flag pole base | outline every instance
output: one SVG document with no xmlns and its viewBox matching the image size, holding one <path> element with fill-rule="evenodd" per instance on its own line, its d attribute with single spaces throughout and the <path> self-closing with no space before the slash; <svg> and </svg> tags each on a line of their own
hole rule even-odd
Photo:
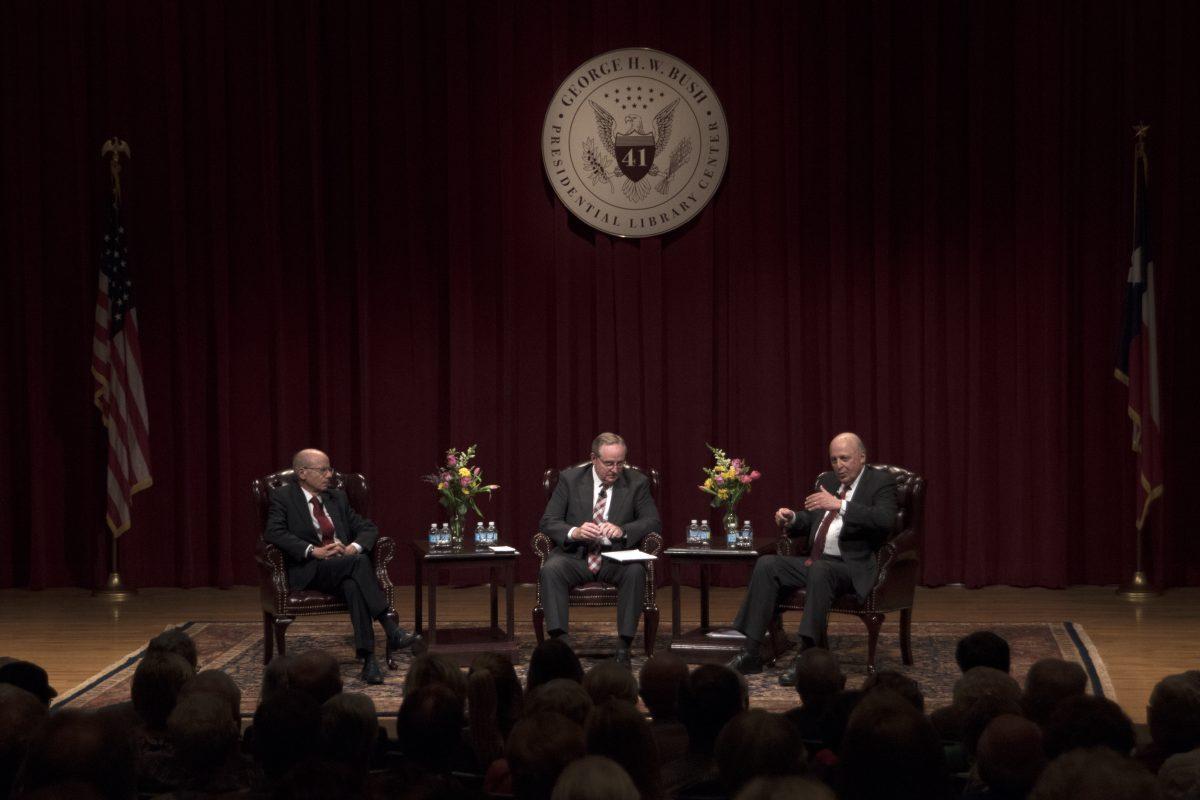
<svg viewBox="0 0 1200 800">
<path fill-rule="evenodd" d="M 1139 570 L 1135 572 L 1131 580 L 1117 589 L 1117 594 L 1128 600 L 1138 602 L 1153 599 L 1161 594 L 1161 590 L 1150 583 L 1144 572 Z"/>
<path fill-rule="evenodd" d="M 103 586 L 97 588 L 92 591 L 92 596 L 115 601 L 123 601 L 136 596 L 137 592 L 135 588 L 126 585 L 118 572 L 112 572 Z"/>
</svg>

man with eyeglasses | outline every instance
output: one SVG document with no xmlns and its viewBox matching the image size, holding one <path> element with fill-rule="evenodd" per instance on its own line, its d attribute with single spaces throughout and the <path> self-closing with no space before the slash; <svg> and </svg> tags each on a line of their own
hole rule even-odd
<svg viewBox="0 0 1200 800">
<path fill-rule="evenodd" d="M 294 590 L 311 589 L 344 597 L 349 608 L 357 656 L 363 660 L 362 679 L 369 684 L 382 684 L 383 674 L 374 653 L 375 643 L 373 621 L 378 621 L 386 633 L 388 654 L 411 647 L 422 649 L 421 636 L 408 633 L 386 615 L 387 602 L 368 555 L 377 540 L 377 527 L 372 521 L 361 516 L 351 507 L 344 491 L 330 487 L 333 472 L 328 455 L 318 450 L 305 448 L 294 455 L 293 463 L 296 479 L 273 492 L 264 538 L 284 552 L 290 587 Z"/>
<path fill-rule="evenodd" d="M 565 636 L 568 630 L 568 594 L 570 587 L 596 580 L 617 585 L 618 592 L 616 661 L 628 667 L 630 661 L 629 647 L 635 635 L 643 603 L 646 574 L 643 563 L 622 563 L 600 557 L 605 550 L 636 548 L 646 533 L 662 531 L 648 478 L 639 471 L 626 469 L 626 444 L 619 435 L 603 432 L 592 442 L 590 463 L 563 470 L 538 528 L 557 545 L 548 556 L 539 576 L 542 605 L 549 634 L 554 638 Z"/>
</svg>

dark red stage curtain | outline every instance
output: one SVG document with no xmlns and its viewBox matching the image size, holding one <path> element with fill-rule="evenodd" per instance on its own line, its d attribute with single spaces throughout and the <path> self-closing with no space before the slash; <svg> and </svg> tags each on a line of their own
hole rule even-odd
<svg viewBox="0 0 1200 800">
<path fill-rule="evenodd" d="M 246 486 L 309 444 L 373 478 L 379 526 L 402 541 L 421 536 L 440 511 L 420 480 L 448 446 L 478 443 L 485 474 L 503 486 L 486 513 L 524 545 L 541 514 L 540 470 L 582 458 L 595 432 L 616 429 L 630 440 L 632 461 L 657 465 L 667 478 L 661 504 L 669 542 L 706 509 L 696 487 L 712 441 L 764 471 L 742 512 L 764 528 L 777 505 L 797 503 L 824 462 L 827 440 L 843 428 L 861 432 L 874 459 L 910 467 L 929 478 L 924 582 L 1058 587 L 1123 581 L 1133 573 L 1134 475 L 1123 389 L 1112 377 L 1132 231 L 1132 124 L 1150 124 L 1152 230 L 1158 264 L 1167 487 L 1148 547 L 1153 575 L 1171 585 L 1200 582 L 1200 548 L 1191 532 L 1188 456 L 1197 441 L 1196 314 L 1200 160 L 1200 5 L 1169 2 L 632 2 L 65 2 L 8 2 L 0 46 L 4 117 L 0 130 L 5 281 L 0 528 L 0 586 L 94 585 L 105 575 L 104 433 L 91 402 L 90 343 L 106 173 L 97 149 L 112 134 L 131 142 L 124 210 L 142 333 L 155 485 L 135 499 L 133 529 L 123 540 L 124 574 L 139 587 L 251 584 L 255 530 Z M 731 166 L 715 202 L 687 229 L 646 241 L 611 240 L 576 223 L 550 193 L 539 162 L 539 131 L 552 91 L 573 66 L 606 49 L 653 45 L 691 62 L 717 89 L 731 123 Z M 411 581 L 409 559 L 400 558 L 394 578 Z M 533 577 L 532 552 L 522 557 L 522 579 Z"/>
</svg>

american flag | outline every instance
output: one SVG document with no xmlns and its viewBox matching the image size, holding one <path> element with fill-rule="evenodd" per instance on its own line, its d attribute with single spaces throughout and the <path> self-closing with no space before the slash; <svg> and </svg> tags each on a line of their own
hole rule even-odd
<svg viewBox="0 0 1200 800">
<path fill-rule="evenodd" d="M 142 378 L 142 366 L 137 321 L 127 263 L 127 252 L 118 203 L 114 197 L 103 242 L 95 317 L 92 370 L 96 383 L 94 399 L 108 430 L 109 451 L 107 475 L 107 523 L 115 538 L 130 528 L 130 508 L 132 495 L 152 485 L 148 444 L 148 418 Z"/>
<path fill-rule="evenodd" d="M 1137 453 L 1138 477 L 1137 485 L 1138 515 L 1135 526 L 1141 531 L 1152 504 L 1163 493 L 1162 450 L 1157 343 L 1154 264 L 1150 248 L 1147 201 L 1148 165 L 1142 130 L 1135 147 L 1135 208 L 1134 243 L 1128 275 L 1123 331 L 1117 359 L 1116 378 L 1129 387 L 1129 397 L 1127 411 L 1132 424 L 1132 449 Z"/>
</svg>

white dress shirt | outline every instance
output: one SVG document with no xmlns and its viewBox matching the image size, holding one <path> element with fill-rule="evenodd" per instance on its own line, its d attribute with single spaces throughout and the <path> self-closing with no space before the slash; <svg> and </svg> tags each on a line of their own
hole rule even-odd
<svg viewBox="0 0 1200 800">
<path fill-rule="evenodd" d="M 846 488 L 841 500 L 841 507 L 832 520 L 826 534 L 824 553 L 833 556 L 841 556 L 839 544 L 839 538 L 843 525 L 843 519 L 849 502 L 866 469 L 865 465 L 850 486 Z"/>
<path fill-rule="evenodd" d="M 303 485 L 301 487 L 310 519 L 319 538 L 320 536 L 320 525 L 315 515 L 315 510 L 312 503 L 312 499 L 315 495 L 307 490 Z M 359 553 L 363 552 L 363 548 L 357 543 L 352 543 L 347 545 L 347 549 L 353 548 L 353 553 Z M 306 550 L 305 556 L 310 557 L 315 545 L 310 544 Z M 335 525 L 334 540 L 342 543 L 337 535 Z M 333 523 L 332 518 L 326 509 L 326 514 L 329 518 L 332 525 Z M 318 498 L 324 508 L 325 504 L 323 499 Z"/>
<path fill-rule="evenodd" d="M 597 474 L 593 465 L 591 472 L 593 479 L 593 501 L 592 506 L 594 511 L 601 489 L 604 485 Z M 606 501 L 602 516 L 604 521 L 608 520 L 614 494 L 615 490 L 615 485 L 609 487 L 606 496 Z M 578 527 L 573 527 L 568 533 L 568 539 L 574 539 Z M 607 544 L 611 543 L 606 539 L 602 539 L 600 543 Z"/>
</svg>

